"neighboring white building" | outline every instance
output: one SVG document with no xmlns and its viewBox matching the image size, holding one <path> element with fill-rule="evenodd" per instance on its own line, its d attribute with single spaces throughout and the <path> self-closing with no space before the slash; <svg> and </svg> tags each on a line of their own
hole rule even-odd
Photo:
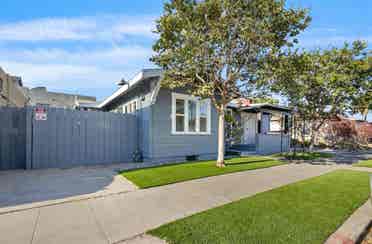
<svg viewBox="0 0 372 244">
<path fill-rule="evenodd" d="M 29 99 L 28 105 L 44 105 L 52 107 L 74 109 L 80 107 L 83 103 L 85 107 L 86 105 L 91 103 L 95 105 L 96 101 L 96 97 L 79 95 L 80 94 L 72 94 L 53 92 L 47 91 L 46 87 L 37 87 L 33 88 L 25 88 L 26 94 L 28 95 Z"/>
</svg>

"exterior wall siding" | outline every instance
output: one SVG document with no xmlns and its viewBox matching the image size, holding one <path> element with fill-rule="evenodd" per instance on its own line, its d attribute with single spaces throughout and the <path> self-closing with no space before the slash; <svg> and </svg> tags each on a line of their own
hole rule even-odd
<svg viewBox="0 0 372 244">
<path fill-rule="evenodd" d="M 218 122 L 217 113 L 212 104 L 211 105 L 211 135 L 173 135 L 171 132 L 172 120 L 171 115 L 172 107 L 172 91 L 162 88 L 159 92 L 156 102 L 152 107 L 152 128 L 153 128 L 151 145 L 152 149 L 151 158 L 156 159 L 184 158 L 189 155 L 199 155 L 202 157 L 214 157 L 217 153 L 217 127 L 218 129 L 217 120 Z"/>
<path fill-rule="evenodd" d="M 118 99 L 109 106 L 104 109 L 106 111 L 110 111 L 119 113 L 123 112 L 122 106 L 127 103 L 131 101 L 138 100 L 138 110 L 134 113 L 137 117 L 138 133 L 137 131 L 138 139 L 138 143 L 137 148 L 143 153 L 144 160 L 148 161 L 151 157 L 151 144 L 150 144 L 152 136 L 151 132 L 152 130 L 152 112 L 151 95 L 156 85 L 157 79 L 151 79 L 141 85 L 134 88 L 124 96 Z"/>
<path fill-rule="evenodd" d="M 262 154 L 271 154 L 289 151 L 290 147 L 290 136 L 286 135 L 274 134 L 258 134 L 257 137 L 257 144 L 256 149 L 257 153 Z"/>
</svg>

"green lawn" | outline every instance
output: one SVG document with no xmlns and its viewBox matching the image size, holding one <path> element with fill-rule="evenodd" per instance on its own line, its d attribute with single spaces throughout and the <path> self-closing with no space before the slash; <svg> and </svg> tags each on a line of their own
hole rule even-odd
<svg viewBox="0 0 372 244">
<path fill-rule="evenodd" d="M 292 151 L 291 153 L 290 153 L 282 153 L 273 155 L 273 156 L 278 157 L 283 157 L 287 159 L 298 160 L 313 160 L 321 158 L 331 158 L 335 155 L 331 153 L 321 152 L 297 152 L 295 156 Z"/>
<path fill-rule="evenodd" d="M 372 168 L 372 159 L 368 160 L 362 160 L 355 164 L 353 164 L 353 166 L 360 167 L 365 167 Z"/>
<path fill-rule="evenodd" d="M 340 170 L 328 174 L 275 189 L 216 208 L 167 224 L 149 232 L 149 234 L 157 236 L 171 243 L 235 243 L 296 243 L 300 244 L 307 243 L 322 243 L 360 206 L 367 201 L 369 194 L 369 180 L 368 173 L 354 171 Z"/>
<path fill-rule="evenodd" d="M 215 161 L 202 161 L 190 163 L 178 164 L 143 169 L 121 172 L 121 175 L 134 183 L 141 188 L 145 188 L 157 186 L 194 179 L 230 173 L 234 172 L 264 168 L 280 165 L 284 163 L 277 160 L 264 157 L 254 156 L 250 157 L 245 157 L 233 158 L 226 161 L 226 167 L 222 168 L 217 168 L 215 165 Z"/>
</svg>

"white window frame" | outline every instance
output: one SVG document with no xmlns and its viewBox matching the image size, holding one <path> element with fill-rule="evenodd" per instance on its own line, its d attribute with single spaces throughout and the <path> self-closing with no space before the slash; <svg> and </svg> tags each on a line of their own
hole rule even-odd
<svg viewBox="0 0 372 244">
<path fill-rule="evenodd" d="M 210 99 L 206 99 L 204 100 L 207 104 L 207 128 L 206 132 L 200 132 L 200 103 L 201 99 L 197 97 L 189 95 L 177 93 L 172 93 L 172 111 L 171 118 L 172 124 L 171 133 L 174 135 L 210 135 L 211 133 L 211 104 Z M 177 99 L 185 101 L 184 102 L 184 131 L 176 131 L 176 101 Z M 196 103 L 196 131 L 194 132 L 190 132 L 189 129 L 189 120 L 188 101 L 195 101 Z"/>
<path fill-rule="evenodd" d="M 132 100 L 128 102 L 123 105 L 123 113 L 126 114 L 126 113 L 130 114 L 135 113 L 138 109 L 139 111 L 139 99 L 136 99 Z"/>
<path fill-rule="evenodd" d="M 283 114 L 281 113 L 271 113 L 269 119 L 269 125 L 268 127 L 269 131 L 267 132 L 275 134 L 276 133 L 280 133 L 283 129 Z M 279 120 L 275 120 L 275 121 L 279 121 L 279 130 L 273 130 L 272 125 L 272 119 L 274 116 L 279 117 Z"/>
</svg>

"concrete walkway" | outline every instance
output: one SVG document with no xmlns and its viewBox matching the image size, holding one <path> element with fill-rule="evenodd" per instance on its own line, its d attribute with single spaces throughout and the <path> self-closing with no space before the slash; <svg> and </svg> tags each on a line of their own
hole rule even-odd
<svg viewBox="0 0 372 244">
<path fill-rule="evenodd" d="M 264 169 L 254 170 L 184 182 L 145 190 L 138 190 L 122 194 L 117 194 L 84 200 L 70 202 L 52 206 L 40 207 L 22 211 L 0 215 L 0 243 L 35 243 L 39 244 L 66 243 L 118 243 L 122 241 L 130 243 L 139 235 L 149 230 L 171 221 L 208 209 L 281 186 L 329 172 L 339 167 L 334 166 L 301 164 L 297 165 L 291 164 Z"/>
</svg>

